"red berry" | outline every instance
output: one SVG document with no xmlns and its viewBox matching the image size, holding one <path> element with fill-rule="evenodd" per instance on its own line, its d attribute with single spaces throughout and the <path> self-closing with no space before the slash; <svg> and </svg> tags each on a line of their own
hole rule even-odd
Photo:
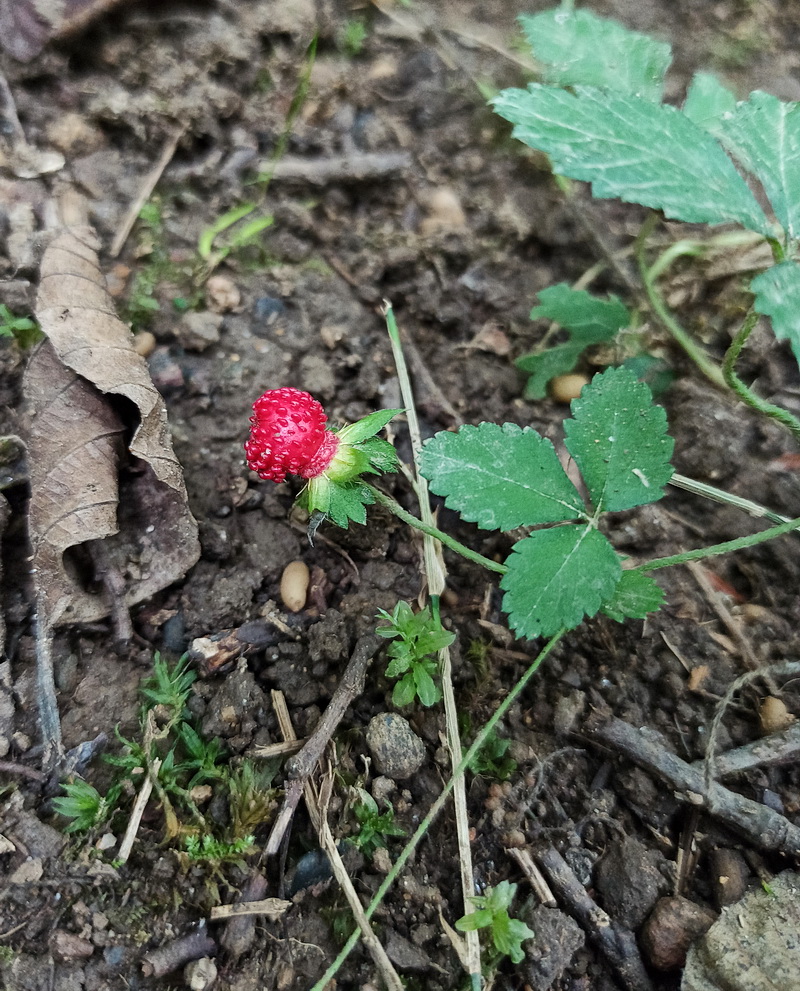
<svg viewBox="0 0 800 991">
<path fill-rule="evenodd" d="M 287 474 L 297 474 L 305 478 L 313 478 L 325 471 L 333 458 L 339 443 L 336 435 L 326 429 L 327 418 L 321 404 L 309 394 L 290 387 L 265 392 L 254 404 L 250 437 L 244 446 L 249 467 L 264 479 L 282 483 Z"/>
</svg>

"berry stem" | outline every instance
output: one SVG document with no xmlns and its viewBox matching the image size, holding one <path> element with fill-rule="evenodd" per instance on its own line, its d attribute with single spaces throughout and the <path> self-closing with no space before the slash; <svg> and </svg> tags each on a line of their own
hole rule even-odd
<svg viewBox="0 0 800 991">
<path fill-rule="evenodd" d="M 507 567 L 482 555 L 456 540 L 434 526 L 426 524 L 408 512 L 398 503 L 394 499 L 366 482 L 368 488 L 378 503 L 382 505 L 395 515 L 403 522 L 438 540 L 456 553 L 482 566 L 488 570 L 504 575 L 507 571 Z"/>
</svg>

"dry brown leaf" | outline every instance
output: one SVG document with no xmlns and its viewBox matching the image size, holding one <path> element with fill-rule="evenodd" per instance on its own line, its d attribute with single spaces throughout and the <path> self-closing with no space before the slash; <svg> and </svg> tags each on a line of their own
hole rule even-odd
<svg viewBox="0 0 800 991">
<path fill-rule="evenodd" d="M 48 338 L 32 357 L 23 385 L 30 409 L 29 464 L 31 481 L 30 530 L 37 587 L 48 627 L 67 622 L 91 622 L 108 615 L 121 600 L 130 607 L 181 578 L 199 557 L 197 526 L 188 509 L 182 471 L 172 449 L 163 400 L 151 382 L 145 361 L 134 351 L 131 331 L 116 315 L 98 263 L 96 237 L 88 228 L 58 233 L 44 253 L 35 315 Z M 91 587 L 91 582 L 119 574 L 125 581 L 117 596 Z M 64 552 L 79 545 L 87 545 L 89 575 L 82 578 L 75 553 L 65 565 Z M 129 470 L 119 473 L 126 455 L 122 438 L 138 420 L 127 450 L 134 457 Z M 136 409 L 123 402 L 110 400 L 111 394 L 131 401 Z"/>
</svg>

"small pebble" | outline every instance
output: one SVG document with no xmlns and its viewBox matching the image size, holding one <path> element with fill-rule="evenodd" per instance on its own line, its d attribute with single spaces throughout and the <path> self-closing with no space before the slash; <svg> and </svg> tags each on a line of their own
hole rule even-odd
<svg viewBox="0 0 800 991">
<path fill-rule="evenodd" d="M 291 612 L 298 612 L 304 608 L 307 598 L 310 579 L 310 572 L 308 566 L 300 559 L 289 563 L 283 571 L 280 584 L 280 596 L 285 607 Z"/>
<path fill-rule="evenodd" d="M 375 763 L 375 768 L 379 773 L 395 780 L 407 779 L 418 771 L 425 757 L 425 749 L 421 740 L 412 730 L 408 722 L 401 716 L 391 713 L 384 713 L 376 716 L 370 721 L 366 734 L 366 742 Z"/>
<path fill-rule="evenodd" d="M 795 721 L 795 717 L 790 713 L 782 700 L 773 696 L 767 696 L 761 702 L 759 708 L 759 719 L 762 735 L 766 736 L 785 730 Z"/>
<path fill-rule="evenodd" d="M 208 956 L 189 962 L 184 969 L 184 979 L 190 991 L 208 991 L 216 981 L 217 975 L 217 967 L 213 959 Z"/>
<path fill-rule="evenodd" d="M 744 896 L 750 874 L 750 870 L 742 854 L 737 850 L 729 848 L 717 848 L 710 853 L 710 861 L 711 883 L 714 891 L 716 904 L 721 908 L 736 903 Z"/>
<path fill-rule="evenodd" d="M 157 344 L 155 336 L 151 331 L 140 331 L 134 335 L 133 348 L 136 353 L 141 356 L 147 358 L 153 353 Z"/>
<path fill-rule="evenodd" d="M 557 376 L 550 381 L 549 386 L 549 391 L 551 396 L 556 402 L 565 403 L 571 402 L 573 399 L 578 398 L 584 386 L 588 384 L 590 380 L 586 375 L 575 373 L 571 373 L 565 375 Z"/>
<path fill-rule="evenodd" d="M 88 940 L 84 939 L 73 933 L 58 929 L 52 932 L 49 942 L 53 957 L 58 961 L 63 962 L 91 957 L 94 951 L 94 945 Z"/>
<path fill-rule="evenodd" d="M 223 321 L 221 314 L 207 311 L 185 313 L 178 324 L 177 331 L 178 338 L 186 351 L 201 352 L 220 341 L 220 331 Z"/>
<path fill-rule="evenodd" d="M 225 276 L 217 275 L 210 277 L 206 283 L 206 301 L 210 310 L 216 313 L 226 313 L 237 309 L 241 303 L 241 294 L 238 288 L 232 280 Z"/>
<path fill-rule="evenodd" d="M 427 203 L 427 216 L 420 225 L 420 233 L 424 235 L 445 229 L 465 228 L 467 222 L 465 213 L 458 196 L 451 188 L 440 188 L 431 194 Z"/>
<path fill-rule="evenodd" d="M 662 971 L 675 970 L 684 964 L 689 947 L 712 926 L 717 918 L 713 912 L 681 896 L 670 896 L 659 899 L 644 925 L 641 935 L 641 946 L 653 967 Z"/>
</svg>

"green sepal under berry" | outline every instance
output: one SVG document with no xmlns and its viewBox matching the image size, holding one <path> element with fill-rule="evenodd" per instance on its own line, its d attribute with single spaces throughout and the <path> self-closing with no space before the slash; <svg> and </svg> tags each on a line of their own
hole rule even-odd
<svg viewBox="0 0 800 991">
<path fill-rule="evenodd" d="M 402 408 L 379 410 L 372 413 L 354 423 L 347 426 L 338 431 L 338 436 L 341 442 L 354 445 L 358 445 L 363 441 L 374 436 L 390 422 L 393 417 L 403 412 Z"/>
<path fill-rule="evenodd" d="M 377 411 L 337 432 L 338 446 L 333 459 L 324 473 L 311 479 L 298 496 L 297 503 L 311 514 L 313 522 L 309 537 L 319 528 L 321 514 L 339 527 L 346 528 L 351 521 L 362 525 L 366 523 L 366 506 L 374 504 L 375 499 L 368 486 L 359 478 L 364 474 L 379 474 L 396 471 L 399 464 L 398 456 L 393 446 L 387 440 L 374 436 L 402 409 L 390 409 Z"/>
<path fill-rule="evenodd" d="M 621 574 L 619 558 L 607 538 L 593 527 L 572 524 L 534 532 L 516 543 L 506 562 L 508 570 L 500 582 L 504 591 L 503 608 L 509 618 L 509 625 L 519 637 L 534 638 L 551 636 L 563 628 L 571 629 L 579 625 L 585 617 L 593 617 L 613 595 Z"/>
<path fill-rule="evenodd" d="M 620 623 L 629 618 L 644 619 L 649 613 L 657 611 L 664 604 L 665 596 L 663 590 L 650 576 L 634 569 L 623 572 L 611 599 L 602 605 L 601 612 Z"/>
</svg>

